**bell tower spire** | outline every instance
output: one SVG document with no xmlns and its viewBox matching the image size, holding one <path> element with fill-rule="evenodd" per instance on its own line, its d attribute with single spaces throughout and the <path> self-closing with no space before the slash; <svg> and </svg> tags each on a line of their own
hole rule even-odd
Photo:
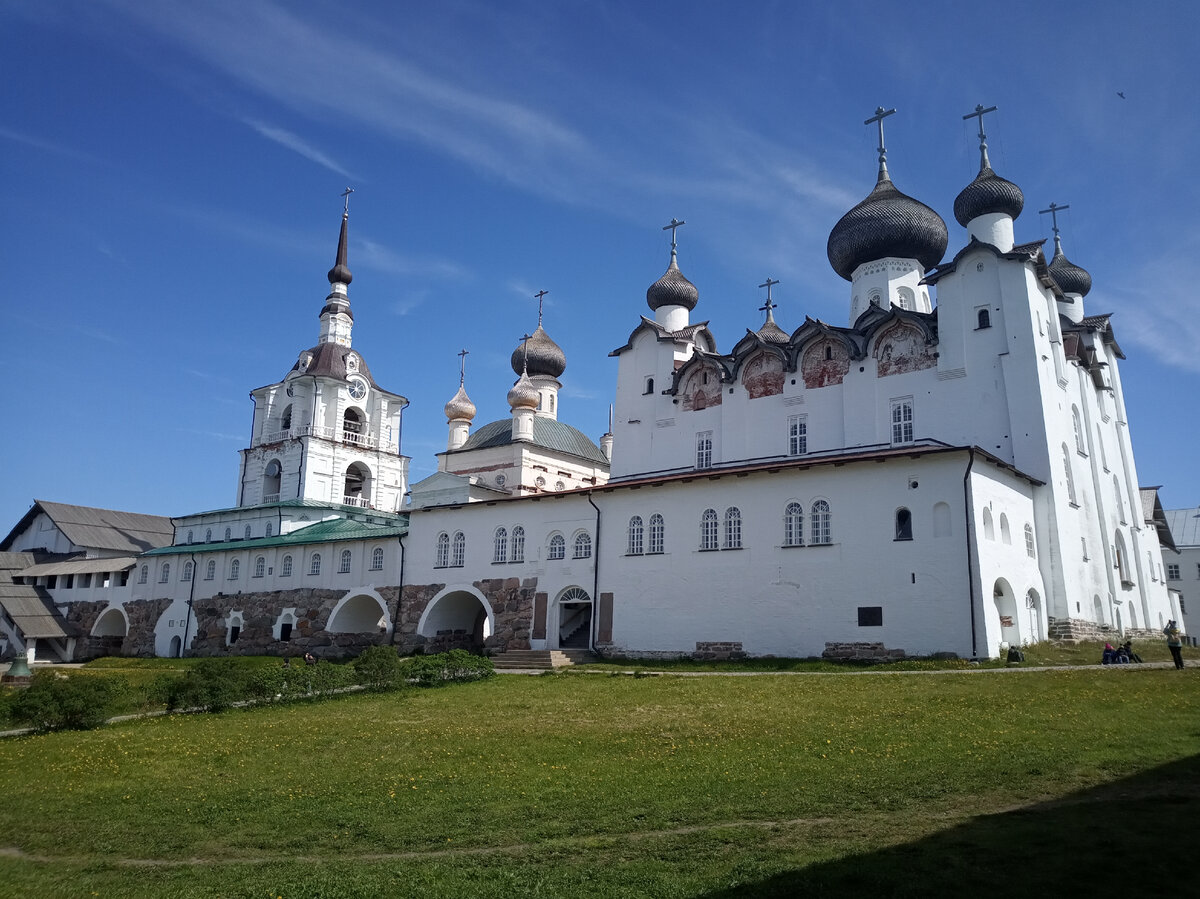
<svg viewBox="0 0 1200 899">
<path fill-rule="evenodd" d="M 330 292 L 320 313 L 321 325 L 319 343 L 334 343 L 350 347 L 353 318 L 348 297 L 348 286 L 353 279 L 347 263 L 348 225 L 348 211 L 349 195 L 355 191 L 348 186 L 341 195 L 345 201 L 334 267 L 328 273 Z"/>
</svg>

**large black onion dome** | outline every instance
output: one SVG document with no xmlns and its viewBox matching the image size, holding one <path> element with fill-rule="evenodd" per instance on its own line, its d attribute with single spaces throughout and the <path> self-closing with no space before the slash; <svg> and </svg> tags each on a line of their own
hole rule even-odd
<svg viewBox="0 0 1200 899">
<path fill-rule="evenodd" d="M 1086 270 L 1070 262 L 1062 251 L 1060 239 L 1056 236 L 1055 241 L 1055 251 L 1052 259 L 1048 267 L 1048 271 L 1065 294 L 1078 294 L 1083 297 L 1090 291 L 1092 284 L 1091 276 Z"/>
<path fill-rule="evenodd" d="M 514 372 L 519 375 L 526 371 L 530 376 L 547 375 L 556 378 L 560 377 L 565 369 L 566 363 L 564 352 L 548 335 L 540 324 L 531 337 L 526 341 L 524 346 L 518 346 L 512 354 L 510 362 Z"/>
<path fill-rule="evenodd" d="M 677 265 L 676 256 L 673 250 L 669 266 L 664 275 L 648 288 L 646 295 L 648 305 L 652 311 L 664 306 L 680 306 L 690 310 L 694 309 L 698 301 L 698 290 L 681 272 Z"/>
<path fill-rule="evenodd" d="M 954 201 L 954 215 L 959 224 L 966 227 L 970 221 L 982 215 L 994 213 L 1002 213 L 1015 220 L 1022 211 L 1024 203 L 1023 193 L 1017 185 L 995 174 L 989 165 L 985 164 L 976 178 L 961 191 Z"/>
<path fill-rule="evenodd" d="M 343 217 L 341 227 L 335 265 L 328 273 L 328 279 L 331 284 L 340 283 L 348 286 L 352 281 L 352 276 L 347 265 L 347 248 L 348 212 Z"/>
<path fill-rule="evenodd" d="M 888 257 L 911 258 L 918 260 L 925 270 L 933 268 L 941 261 L 948 245 L 948 232 L 944 220 L 931 208 L 899 191 L 884 171 L 878 183 L 868 196 L 844 215 L 831 230 L 827 245 L 827 256 L 835 272 L 848 281 L 852 280 L 853 271 L 863 263 Z"/>
</svg>

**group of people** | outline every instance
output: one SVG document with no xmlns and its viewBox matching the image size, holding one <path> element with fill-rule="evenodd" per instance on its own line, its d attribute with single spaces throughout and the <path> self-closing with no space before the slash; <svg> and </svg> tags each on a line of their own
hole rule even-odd
<svg viewBox="0 0 1200 899">
<path fill-rule="evenodd" d="M 1142 658 L 1132 650 L 1132 640 L 1127 640 L 1114 649 L 1111 643 L 1106 642 L 1102 657 L 1102 665 L 1119 664 L 1142 663 Z"/>
</svg>

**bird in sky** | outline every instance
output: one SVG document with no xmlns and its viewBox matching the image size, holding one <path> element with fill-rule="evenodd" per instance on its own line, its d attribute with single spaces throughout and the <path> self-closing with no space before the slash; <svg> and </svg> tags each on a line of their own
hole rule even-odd
<svg viewBox="0 0 1200 899">
<path fill-rule="evenodd" d="M 1126 99 L 1124 92 L 1118 90 L 1117 95 L 1122 99 Z"/>
</svg>

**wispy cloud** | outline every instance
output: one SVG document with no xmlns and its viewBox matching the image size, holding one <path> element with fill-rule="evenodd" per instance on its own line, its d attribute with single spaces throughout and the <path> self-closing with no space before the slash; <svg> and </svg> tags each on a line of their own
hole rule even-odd
<svg viewBox="0 0 1200 899">
<path fill-rule="evenodd" d="M 43 151 L 81 161 L 98 162 L 99 160 L 91 154 L 38 137 L 6 128 L 0 126 L 0 138 L 22 144 Z"/>
<path fill-rule="evenodd" d="M 190 434 L 213 439 L 226 441 L 241 442 L 245 439 L 244 435 L 237 435 L 207 430 L 197 429 L 176 428 L 175 431 L 179 433 Z"/>
<path fill-rule="evenodd" d="M 373 240 L 365 238 L 351 239 L 352 268 L 359 265 L 378 271 L 401 276 L 418 276 L 450 281 L 465 280 L 469 277 L 469 271 L 457 263 L 434 257 L 422 257 L 403 254 Z"/>
<path fill-rule="evenodd" d="M 341 165 L 326 154 L 319 150 L 291 131 L 248 118 L 243 118 L 242 121 L 262 136 L 292 151 L 309 160 L 349 179 L 356 178 Z"/>
</svg>

